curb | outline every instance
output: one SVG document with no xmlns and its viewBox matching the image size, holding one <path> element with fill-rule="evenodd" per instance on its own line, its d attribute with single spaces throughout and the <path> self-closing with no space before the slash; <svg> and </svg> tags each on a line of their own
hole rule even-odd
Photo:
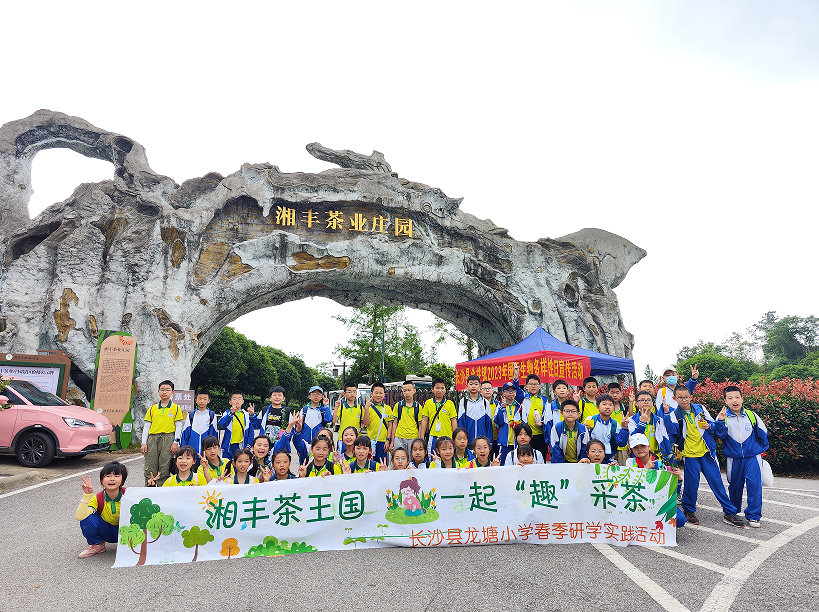
<svg viewBox="0 0 819 612">
<path fill-rule="evenodd" d="M 0 478 L 0 489 L 7 490 L 34 483 L 39 482 L 43 480 L 38 470 L 33 469 L 27 472 L 7 477 Z"/>
</svg>

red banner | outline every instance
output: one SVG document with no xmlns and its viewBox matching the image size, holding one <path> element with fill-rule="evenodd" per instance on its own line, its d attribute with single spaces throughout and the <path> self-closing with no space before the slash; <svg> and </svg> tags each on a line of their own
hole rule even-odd
<svg viewBox="0 0 819 612">
<path fill-rule="evenodd" d="M 542 383 L 550 383 L 558 379 L 566 380 L 570 385 L 581 385 L 584 378 L 590 376 L 590 358 L 576 355 L 543 351 L 509 357 L 477 360 L 456 364 L 455 368 L 456 390 L 465 390 L 467 377 L 474 374 L 480 377 L 482 381 L 490 381 L 496 388 L 513 379 L 515 362 L 520 365 L 520 377 L 522 386 L 529 373 L 538 375 Z"/>
</svg>

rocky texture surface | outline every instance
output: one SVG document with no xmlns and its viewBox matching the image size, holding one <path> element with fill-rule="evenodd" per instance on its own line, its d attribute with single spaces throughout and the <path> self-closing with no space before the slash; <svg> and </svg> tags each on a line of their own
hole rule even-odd
<svg viewBox="0 0 819 612">
<path fill-rule="evenodd" d="M 482 355 L 518 341 L 539 326 L 570 344 L 630 358 L 634 338 L 625 330 L 613 289 L 646 252 L 625 239 L 599 229 L 585 229 L 568 236 L 529 243 L 513 240 L 506 230 L 459 210 L 460 199 L 448 198 L 441 190 L 398 177 L 378 151 L 370 155 L 332 150 L 315 143 L 306 147 L 313 156 L 341 166 L 318 173 L 283 173 L 273 164 L 246 164 L 229 177 L 213 173 L 179 184 L 150 170 L 144 148 L 129 138 L 102 130 L 79 118 L 44 110 L 0 127 L 0 235 L 4 255 L 0 276 L 0 351 L 33 352 L 38 348 L 67 350 L 82 371 L 92 376 L 98 328 L 130 331 L 139 341 L 135 432 L 160 380 L 171 377 L 183 389 L 195 364 L 225 325 L 247 312 L 318 294 L 352 307 L 370 301 L 430 310 L 477 340 Z M 68 200 L 52 205 L 35 219 L 27 218 L 32 158 L 39 150 L 62 146 L 114 164 L 114 180 L 80 185 Z M 308 321 L 277 321 L 277 325 L 309 325 Z"/>
</svg>

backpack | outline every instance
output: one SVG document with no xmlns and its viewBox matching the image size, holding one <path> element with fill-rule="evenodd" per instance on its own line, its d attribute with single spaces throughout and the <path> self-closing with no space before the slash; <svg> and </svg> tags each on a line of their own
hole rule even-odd
<svg viewBox="0 0 819 612">
<path fill-rule="evenodd" d="M 103 490 L 96 494 L 97 505 L 96 514 L 101 515 L 104 507 L 105 501 L 105 491 Z M 121 487 L 121 494 L 124 494 L 126 487 Z"/>
<path fill-rule="evenodd" d="M 765 446 L 759 439 L 758 432 L 758 424 L 757 417 L 754 412 L 748 409 L 745 409 L 745 412 L 748 418 L 752 425 L 753 429 L 754 436 L 760 446 Z"/>
<path fill-rule="evenodd" d="M 413 405 L 415 415 L 414 419 L 417 426 L 420 426 L 419 413 L 420 415 L 420 406 L 419 402 L 415 401 Z M 400 423 L 401 418 L 402 414 L 402 410 L 406 405 L 404 400 L 400 400 L 398 407 L 397 418 L 397 422 Z"/>
<path fill-rule="evenodd" d="M 327 424 L 332 424 L 332 418 L 328 421 L 326 420 L 323 408 L 323 403 L 319 409 L 321 413 L 322 428 L 326 428 Z M 305 406 L 302 410 L 302 418 L 306 417 L 307 410 L 313 406 Z"/>
</svg>

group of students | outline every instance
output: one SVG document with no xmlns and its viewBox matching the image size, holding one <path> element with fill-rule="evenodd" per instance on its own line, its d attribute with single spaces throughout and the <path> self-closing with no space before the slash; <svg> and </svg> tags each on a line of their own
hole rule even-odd
<svg viewBox="0 0 819 612">
<path fill-rule="evenodd" d="M 551 463 L 611 463 L 648 469 L 666 469 L 681 477 L 679 527 L 686 522 L 700 524 L 695 513 L 701 472 L 723 508 L 725 522 L 740 527 L 761 525 L 761 454 L 768 448 L 766 427 L 760 417 L 744 407 L 741 389 L 731 385 L 723 391 L 725 405 L 715 419 L 704 406 L 690 402 L 699 377 L 695 366 L 687 385 L 679 385 L 676 371 L 670 367 L 664 373 L 659 391 L 651 381 L 643 381 L 624 403 L 621 385 L 612 382 L 602 394 L 594 377 L 583 380 L 582 390 L 572 391 L 566 381 L 556 380 L 550 386 L 555 398 L 550 401 L 537 375 L 530 374 L 521 388 L 516 366 L 514 379 L 501 387 L 498 398 L 491 383 L 469 375 L 465 392 L 456 405 L 448 398 L 444 379 L 432 380 L 432 397 L 421 406 L 412 380 L 402 383 L 402 399 L 392 407 L 385 403 L 385 385 L 375 382 L 364 402 L 359 401 L 357 385 L 348 382 L 332 409 L 323 390 L 315 385 L 308 393 L 309 403 L 289 416 L 285 427 L 285 389 L 272 387 L 268 404 L 258 415 L 252 403 L 245 410 L 243 393 L 235 390 L 229 397 L 230 408 L 219 418 L 207 407 L 211 396 L 205 389 L 196 392 L 196 409 L 186 414 L 170 400 L 174 383 L 163 380 L 158 389 L 160 401 L 147 410 L 142 440 L 146 486 L 187 486 L 217 484 L 247 484 L 297 478 L 408 469 L 451 469 Z M 83 497 L 76 514 L 89 546 L 79 554 L 82 559 L 105 551 L 105 542 L 116 542 L 120 501 L 128 471 L 124 465 L 112 461 L 99 473 L 103 490 L 95 494 L 90 479 L 83 479 Z M 716 439 L 721 440 L 727 461 L 728 491 L 724 488 L 716 455 Z M 745 487 L 748 499 L 744 520 L 737 516 Z M 299 458 L 296 470 L 290 465 L 293 450 Z M 337 444 L 333 442 L 336 424 L 340 432 Z"/>
</svg>

